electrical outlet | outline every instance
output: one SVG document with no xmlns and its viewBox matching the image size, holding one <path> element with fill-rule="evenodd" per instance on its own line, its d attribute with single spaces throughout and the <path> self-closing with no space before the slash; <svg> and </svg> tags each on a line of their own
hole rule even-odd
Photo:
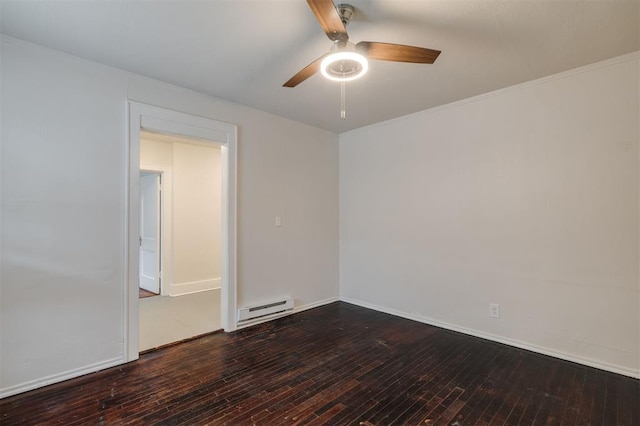
<svg viewBox="0 0 640 426">
<path fill-rule="evenodd" d="M 500 306 L 499 304 L 491 303 L 489 305 L 489 313 L 490 317 L 496 318 L 500 318 Z"/>
</svg>

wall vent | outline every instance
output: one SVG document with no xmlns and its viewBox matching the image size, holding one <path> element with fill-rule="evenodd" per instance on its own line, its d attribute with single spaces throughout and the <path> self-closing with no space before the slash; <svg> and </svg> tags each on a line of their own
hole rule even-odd
<svg viewBox="0 0 640 426">
<path fill-rule="evenodd" d="M 258 305 L 238 309 L 238 313 L 237 318 L 239 322 L 253 319 L 269 315 L 292 310 L 294 306 L 293 298 L 284 298 L 279 300 Z"/>
</svg>

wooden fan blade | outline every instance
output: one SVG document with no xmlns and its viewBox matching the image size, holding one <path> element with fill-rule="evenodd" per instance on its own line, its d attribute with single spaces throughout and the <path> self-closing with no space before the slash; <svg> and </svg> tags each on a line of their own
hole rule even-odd
<svg viewBox="0 0 640 426">
<path fill-rule="evenodd" d="M 293 88 L 307 79 L 319 71 L 321 62 L 328 54 L 325 54 L 315 60 L 300 71 L 285 83 L 284 82 L 283 87 L 289 87 Z"/>
<path fill-rule="evenodd" d="M 332 41 L 340 40 L 344 41 L 348 40 L 348 37 L 346 29 L 334 4 L 331 0 L 307 0 L 308 3 L 323 30 Z"/>
<path fill-rule="evenodd" d="M 363 41 L 356 45 L 357 49 L 361 51 L 370 59 L 382 60 L 400 62 L 420 63 L 431 64 L 436 60 L 441 51 L 424 48 L 398 44 Z"/>
</svg>

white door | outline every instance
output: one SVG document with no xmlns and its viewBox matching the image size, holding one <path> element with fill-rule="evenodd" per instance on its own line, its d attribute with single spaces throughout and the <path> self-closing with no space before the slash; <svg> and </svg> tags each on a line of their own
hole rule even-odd
<svg viewBox="0 0 640 426">
<path fill-rule="evenodd" d="M 153 293 L 160 294 L 160 173 L 141 172 L 140 181 L 140 256 L 139 268 L 140 280 L 140 287 Z"/>
</svg>

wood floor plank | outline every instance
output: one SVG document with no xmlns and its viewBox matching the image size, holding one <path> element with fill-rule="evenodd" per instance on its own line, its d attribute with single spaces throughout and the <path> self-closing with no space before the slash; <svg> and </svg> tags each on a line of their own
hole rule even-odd
<svg viewBox="0 0 640 426">
<path fill-rule="evenodd" d="M 632 399 L 638 396 L 640 385 L 638 381 L 634 382 L 617 377 L 617 385 L 619 389 L 618 394 L 618 405 L 617 416 L 619 424 L 624 425 L 636 425 L 640 424 L 640 405 L 637 399 Z"/>
<path fill-rule="evenodd" d="M 545 401 L 541 408 L 537 413 L 535 422 L 540 424 L 551 425 L 555 425 L 560 424 L 562 413 L 567 402 L 566 400 L 567 396 L 565 392 L 563 392 L 563 383 L 566 379 L 566 376 L 570 369 L 560 369 L 554 377 L 554 379 L 545 394 Z"/>
<path fill-rule="evenodd" d="M 523 413 L 520 422 L 524 424 L 534 424 L 537 417 L 540 417 L 540 412 L 545 409 L 546 404 L 548 403 L 546 395 L 547 396 L 553 380 L 557 375 L 561 365 L 557 360 L 549 361 L 545 371 L 536 382 L 536 384 L 533 396 Z"/>
<path fill-rule="evenodd" d="M 480 421 L 482 415 L 491 401 L 491 396 L 492 382 L 505 371 L 503 367 L 504 361 L 508 354 L 508 352 L 499 351 L 492 360 L 485 368 L 481 374 L 481 380 L 474 389 L 467 389 L 472 395 L 459 413 L 465 424 L 473 424 Z"/>
<path fill-rule="evenodd" d="M 374 425 L 405 424 L 496 425 L 501 424 L 640 425 L 640 386 L 637 380 L 426 325 L 339 302 L 231 333 L 217 333 L 143 354 L 138 361 L 0 400 L 0 421 L 3 426 L 40 424 L 65 426 L 95 424 L 118 425 L 161 424 L 263 425 L 282 424 L 341 425 L 345 424 Z"/>
<path fill-rule="evenodd" d="M 514 374 L 508 379 L 510 384 L 506 389 L 501 399 L 495 401 L 496 409 L 493 413 L 493 416 L 488 423 L 495 425 L 503 425 L 511 412 L 514 408 L 522 392 L 527 379 L 527 375 L 531 373 L 528 367 L 523 361 L 522 357 L 520 356 L 515 359 L 513 366 Z M 484 413 L 490 413 L 487 409 Z"/>
<path fill-rule="evenodd" d="M 595 389 L 594 396 L 589 419 L 589 424 L 600 425 L 604 425 L 604 408 L 606 401 L 606 395 L 605 374 L 597 370 L 596 374 Z"/>
<path fill-rule="evenodd" d="M 460 383 L 468 383 L 467 379 L 477 371 L 477 367 L 487 360 L 487 352 L 478 347 L 472 345 L 467 352 L 473 355 L 471 359 L 467 357 L 462 363 L 455 358 L 450 358 L 449 363 L 438 363 L 435 367 L 429 368 L 429 374 L 420 376 L 421 388 L 412 391 L 412 395 L 407 395 L 406 401 L 397 405 L 382 421 L 392 424 L 403 424 L 418 412 L 428 413 L 438 404 Z M 450 351 L 460 351 L 460 347 L 451 346 Z M 450 374 L 451 369 L 456 374 Z M 460 366 L 457 370 L 454 366 Z"/>
<path fill-rule="evenodd" d="M 391 413 L 393 408 L 401 405 L 407 394 L 415 394 L 419 387 L 425 388 L 429 384 L 417 382 L 416 377 L 409 377 L 407 382 L 402 382 L 399 378 L 390 388 L 386 389 L 386 395 L 379 405 L 377 413 L 372 413 L 368 421 L 374 424 L 384 424 L 388 423 L 387 416 Z M 461 357 L 454 357 L 449 361 L 450 363 L 457 362 L 462 365 L 470 358 L 470 354 L 461 354 Z M 424 360 L 413 368 L 416 371 L 420 371 L 430 364 L 428 360 Z M 452 381 L 456 377 L 448 376 Z M 418 385 L 412 388 L 412 384 Z"/>
<path fill-rule="evenodd" d="M 604 420 L 603 424 L 617 424 L 617 406 L 618 402 L 617 397 L 617 387 L 614 379 L 609 377 L 605 377 L 606 395 L 604 406 L 603 414 Z"/>
<path fill-rule="evenodd" d="M 582 389 L 580 402 L 577 414 L 577 418 L 576 425 L 587 425 L 591 424 L 590 421 L 591 410 L 596 394 L 596 376 L 597 370 L 593 369 L 587 369 L 586 371 L 585 378 Z"/>
<path fill-rule="evenodd" d="M 367 384 L 366 391 L 358 398 L 358 402 L 348 405 L 348 409 L 344 410 L 340 415 L 340 421 L 346 423 L 357 422 L 365 422 L 371 414 L 385 404 L 385 398 L 395 394 L 398 388 L 393 386 L 398 380 L 398 373 L 401 371 L 411 371 L 419 363 L 427 349 L 422 350 L 418 349 L 418 354 L 415 358 L 407 362 L 406 357 L 399 356 L 392 362 L 385 363 L 378 371 L 373 370 L 371 373 L 361 379 L 362 382 Z"/>
<path fill-rule="evenodd" d="M 317 416 L 317 418 L 312 421 L 305 423 L 309 426 L 322 425 L 326 424 L 331 421 L 334 416 L 346 408 L 345 404 L 339 403 L 334 405 L 329 409 L 325 411 L 321 414 Z"/>
<path fill-rule="evenodd" d="M 559 422 L 560 426 L 574 425 L 575 423 L 577 412 L 577 406 L 580 395 L 580 389 L 583 379 L 582 369 L 576 366 L 571 366 L 572 374 L 568 381 L 568 386 L 566 391 L 568 396 L 566 404 Z"/>
<path fill-rule="evenodd" d="M 507 392 L 511 390 L 514 384 L 514 377 L 517 373 L 519 368 L 518 363 L 519 359 L 517 351 L 511 350 L 500 367 L 501 373 L 496 371 L 488 382 L 491 386 L 488 392 L 487 399 L 488 403 L 481 416 L 480 421 L 491 424 L 495 416 L 505 399 Z"/>
</svg>

